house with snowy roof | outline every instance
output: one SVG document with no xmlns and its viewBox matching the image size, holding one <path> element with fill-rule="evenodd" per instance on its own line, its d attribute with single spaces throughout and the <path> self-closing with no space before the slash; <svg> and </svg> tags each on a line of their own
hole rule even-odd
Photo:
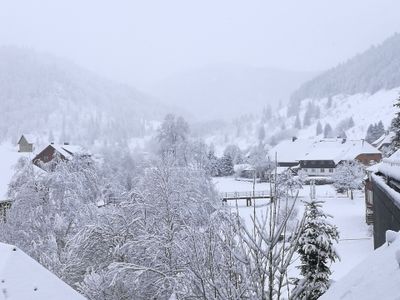
<svg viewBox="0 0 400 300">
<path fill-rule="evenodd" d="M 57 144 L 51 143 L 35 156 L 32 160 L 33 164 L 44 170 L 50 170 L 54 168 L 54 164 L 50 164 L 50 162 L 55 162 L 55 157 L 63 161 L 67 161 L 72 159 L 72 157 L 77 156 L 86 157 L 91 156 L 86 150 L 79 146 L 75 145 L 71 145 L 68 143 L 61 144 Z"/>
<path fill-rule="evenodd" d="M 290 140 L 286 140 L 281 142 L 269 150 L 268 156 L 269 160 L 273 161 L 277 160 L 278 167 L 289 167 L 289 168 L 298 166 L 300 159 L 304 157 L 304 156 L 309 150 L 316 141 L 315 139 L 299 139 L 293 138 Z"/>
<path fill-rule="evenodd" d="M 18 152 L 26 152 L 30 153 L 34 151 L 34 142 L 35 138 L 33 135 L 27 134 L 22 134 L 20 138 L 17 143 L 18 145 Z"/>
<path fill-rule="evenodd" d="M 0 299 L 9 299 L 52 300 L 83 300 L 86 298 L 75 290 L 18 248 L 12 245 L 0 243 Z"/>
<path fill-rule="evenodd" d="M 381 151 L 385 151 L 391 144 L 395 136 L 395 133 L 393 132 L 385 132 L 384 134 L 371 144 L 372 145 L 376 148 Z"/>
<path fill-rule="evenodd" d="M 374 164 L 380 161 L 382 158 L 382 153 L 364 140 L 349 140 L 336 138 L 338 139 L 324 139 L 315 141 L 304 156 L 299 160 L 300 168 L 310 176 L 331 176 L 334 172 L 335 169 L 340 163 L 345 161 L 356 160 L 366 166 Z"/>
</svg>

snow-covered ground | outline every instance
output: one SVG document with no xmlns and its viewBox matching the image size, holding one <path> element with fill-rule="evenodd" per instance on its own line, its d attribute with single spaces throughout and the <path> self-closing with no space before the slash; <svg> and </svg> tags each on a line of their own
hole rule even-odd
<svg viewBox="0 0 400 300">
<path fill-rule="evenodd" d="M 326 213 L 332 216 L 330 222 L 336 225 L 340 232 L 340 240 L 336 247 L 342 260 L 332 265 L 332 279 L 338 280 L 348 273 L 354 267 L 367 257 L 373 250 L 373 241 L 368 227 L 365 222 L 365 208 L 363 191 L 356 191 L 354 201 L 341 194 L 337 194 L 331 185 L 316 186 L 316 198 L 325 201 L 323 208 Z M 238 181 L 233 178 L 214 178 L 215 187 L 220 193 L 231 192 L 252 191 L 252 182 Z M 246 220 L 246 223 L 250 223 L 254 208 L 252 207 L 246 207 L 244 199 L 243 201 L 238 201 L 239 214 Z M 261 215 L 266 211 L 267 205 L 267 200 L 256 201 L 256 213 Z M 305 186 L 299 193 L 299 200 L 308 200 L 310 192 L 309 186 Z M 269 183 L 256 184 L 256 191 L 260 191 L 269 190 Z M 236 202 L 232 200 L 229 204 L 232 209 L 236 209 Z M 301 202 L 298 202 L 299 210 L 301 212 Z"/>
<path fill-rule="evenodd" d="M 327 292 L 320 298 L 327 300 L 335 300 L 339 299 L 348 300 L 374 300 L 378 299 L 393 300 L 400 300 L 400 271 L 399 262 L 397 259 L 400 246 L 400 237 L 397 233 L 397 239 L 390 245 L 385 244 L 371 254 L 339 281 L 333 284 Z"/>
</svg>

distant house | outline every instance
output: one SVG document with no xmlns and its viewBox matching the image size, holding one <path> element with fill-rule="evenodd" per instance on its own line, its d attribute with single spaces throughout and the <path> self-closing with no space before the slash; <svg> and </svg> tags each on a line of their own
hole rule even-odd
<svg viewBox="0 0 400 300">
<path fill-rule="evenodd" d="M 34 148 L 34 137 L 30 135 L 24 134 L 20 137 L 20 138 L 17 144 L 18 144 L 19 150 L 18 148 L 18 152 L 33 152 Z"/>
<path fill-rule="evenodd" d="M 334 172 L 335 169 L 340 163 L 345 161 L 356 160 L 366 166 L 372 165 L 380 161 L 382 158 L 381 152 L 363 140 L 330 139 L 324 139 L 314 142 L 311 148 L 309 148 L 307 153 L 299 160 L 300 168 L 310 176 L 331 176 Z"/>
<path fill-rule="evenodd" d="M 268 155 L 270 160 L 273 161 L 277 160 L 278 167 L 290 167 L 292 168 L 298 166 L 300 159 L 304 157 L 305 155 L 316 141 L 315 139 L 299 139 L 293 138 L 290 140 L 282 141 L 277 145 L 270 150 Z"/>
<path fill-rule="evenodd" d="M 83 156 L 90 156 L 87 151 L 85 151 L 82 147 L 74 145 L 70 145 L 67 143 L 62 144 L 51 144 L 46 147 L 40 152 L 36 155 L 34 159 L 32 160 L 33 164 L 44 170 L 52 170 L 55 166 L 52 164 L 50 164 L 56 157 L 62 161 L 71 160 L 72 157 L 76 155 Z"/>
<path fill-rule="evenodd" d="M 395 137 L 395 133 L 393 132 L 385 132 L 384 134 L 371 144 L 373 146 L 379 150 L 383 152 L 390 146 L 392 142 L 394 137 Z"/>
</svg>

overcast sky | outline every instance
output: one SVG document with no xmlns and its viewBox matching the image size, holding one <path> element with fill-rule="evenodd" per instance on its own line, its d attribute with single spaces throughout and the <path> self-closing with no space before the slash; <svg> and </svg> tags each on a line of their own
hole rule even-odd
<svg viewBox="0 0 400 300">
<path fill-rule="evenodd" d="M 373 44 L 379 43 L 394 33 L 400 31 L 400 0 L 278 0 L 274 1 L 262 0 L 120 0 L 51 0 L 47 1 L 31 0 L 0 0 L 0 44 L 26 46 L 68 58 L 87 68 L 113 79 L 130 83 L 140 88 L 165 76 L 190 68 L 219 63 L 231 63 L 255 66 L 270 66 L 292 70 L 313 71 L 328 68 L 364 50 Z"/>
</svg>

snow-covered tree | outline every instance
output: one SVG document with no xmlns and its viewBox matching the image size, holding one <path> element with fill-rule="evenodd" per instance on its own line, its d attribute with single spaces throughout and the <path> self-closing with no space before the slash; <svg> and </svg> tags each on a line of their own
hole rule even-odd
<svg viewBox="0 0 400 300">
<path fill-rule="evenodd" d="M 362 165 L 357 161 L 344 161 L 337 166 L 333 174 L 332 179 L 333 179 L 335 188 L 339 191 L 343 191 L 350 192 L 350 198 L 353 199 L 353 191 L 362 188 L 362 181 L 365 174 Z"/>
<path fill-rule="evenodd" d="M 322 125 L 320 121 L 318 121 L 316 128 L 316 135 L 319 135 L 323 133 Z"/>
<path fill-rule="evenodd" d="M 258 130 L 258 137 L 259 143 L 263 143 L 265 139 L 266 135 L 264 125 L 260 125 L 259 129 Z"/>
<path fill-rule="evenodd" d="M 333 131 L 331 125 L 328 123 L 327 123 L 324 128 L 324 138 L 332 138 L 333 136 Z"/>
<path fill-rule="evenodd" d="M 385 129 L 383 124 L 381 120 L 380 122 L 374 124 L 370 124 L 367 131 L 365 139 L 367 142 L 371 143 L 375 141 L 379 138 L 385 133 Z"/>
<path fill-rule="evenodd" d="M 298 114 L 297 113 L 294 125 L 294 128 L 299 129 L 301 129 L 302 128 L 300 118 Z"/>
<path fill-rule="evenodd" d="M 227 155 L 223 155 L 218 161 L 218 165 L 219 173 L 220 176 L 230 176 L 234 174 L 234 166 L 233 161 L 231 157 Z"/>
<path fill-rule="evenodd" d="M 9 197 L 12 202 L 12 206 L 7 216 L 7 222 L 1 225 L 0 234 L 1 240 L 18 246 L 60 277 L 65 279 L 65 269 L 69 263 L 66 257 L 66 251 L 68 242 L 81 227 L 91 222 L 96 218 L 97 202 L 102 200 L 102 188 L 105 183 L 99 177 L 94 162 L 89 158 L 74 157 L 71 161 L 59 161 L 52 172 L 37 172 L 29 160 L 21 161 L 9 189 Z"/>
<path fill-rule="evenodd" d="M 243 163 L 243 154 L 241 150 L 237 145 L 231 144 L 232 145 L 228 145 L 225 149 L 223 155 L 228 156 L 232 159 L 233 164 L 239 164 Z"/>
<path fill-rule="evenodd" d="M 165 118 L 158 131 L 157 139 L 159 143 L 159 154 L 164 158 L 168 157 L 172 157 L 175 161 L 177 165 L 187 165 L 189 159 L 188 155 L 189 155 L 188 141 L 189 127 L 186 121 L 181 117 L 177 117 L 172 114 L 168 114 Z"/>
<path fill-rule="evenodd" d="M 323 201 L 311 201 L 305 203 L 305 222 L 299 239 L 297 251 L 300 257 L 301 265 L 299 266 L 301 278 L 296 280 L 296 286 L 294 290 L 295 299 L 317 300 L 329 287 L 329 282 L 331 273 L 330 268 L 331 263 L 339 259 L 338 255 L 334 248 L 333 243 L 338 241 L 339 237 L 339 233 L 336 226 L 330 224 L 327 220 L 329 216 L 324 213 L 322 209 Z"/>
</svg>

